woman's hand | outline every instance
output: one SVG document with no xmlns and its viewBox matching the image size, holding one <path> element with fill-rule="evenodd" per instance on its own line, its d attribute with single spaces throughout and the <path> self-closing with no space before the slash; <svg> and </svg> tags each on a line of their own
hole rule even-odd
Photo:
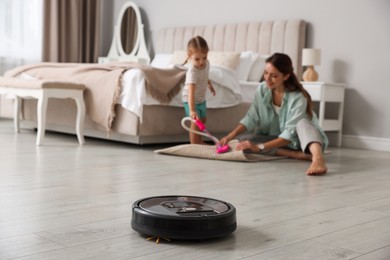
<svg viewBox="0 0 390 260">
<path fill-rule="evenodd" d="M 228 142 L 234 138 L 234 135 L 233 137 L 231 133 L 229 134 L 224 137 L 220 139 L 219 144 L 220 145 L 222 146 L 227 144 Z"/>
<path fill-rule="evenodd" d="M 247 129 L 241 124 L 239 124 L 234 130 L 224 137 L 220 139 L 219 144 L 221 145 L 225 145 L 230 141 L 237 137 L 237 136 L 242 133 Z"/>
<path fill-rule="evenodd" d="M 236 147 L 237 150 L 250 150 L 254 152 L 259 152 L 259 148 L 254 144 L 251 142 L 247 140 L 245 141 L 239 142 Z"/>
<path fill-rule="evenodd" d="M 229 141 L 228 136 L 226 136 L 222 138 L 219 140 L 219 145 L 224 146 L 222 145 L 226 145 Z"/>
</svg>

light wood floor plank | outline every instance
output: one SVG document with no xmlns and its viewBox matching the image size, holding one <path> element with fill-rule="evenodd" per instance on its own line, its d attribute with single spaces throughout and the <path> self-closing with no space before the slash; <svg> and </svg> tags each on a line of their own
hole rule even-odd
<svg viewBox="0 0 390 260">
<path fill-rule="evenodd" d="M 372 259 L 379 260 L 388 260 L 390 255 L 390 246 L 389 246 L 382 248 L 365 254 L 361 256 L 355 257 L 357 258 L 351 258 L 354 260 L 374 260 Z"/>
<path fill-rule="evenodd" d="M 348 249 L 358 252 L 363 253 L 377 250 L 387 246 L 390 244 L 390 217 L 388 217 L 381 219 L 367 222 L 325 235 L 317 237 L 313 240 L 325 243 L 330 245 L 337 246 Z"/>
</svg>

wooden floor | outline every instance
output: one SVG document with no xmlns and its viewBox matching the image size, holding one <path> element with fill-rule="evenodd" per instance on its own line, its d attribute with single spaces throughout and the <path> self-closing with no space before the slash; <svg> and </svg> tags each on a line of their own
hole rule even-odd
<svg viewBox="0 0 390 260">
<path fill-rule="evenodd" d="M 75 136 L 47 133 L 44 146 L 35 147 L 36 132 L 27 130 L 14 134 L 11 120 L 0 119 L 0 259 L 221 259 L 360 259 L 390 259 L 390 153 L 348 149 L 330 148 L 331 154 L 327 155 L 329 174 L 321 177 L 309 177 L 304 174 L 309 162 L 286 159 L 275 161 L 255 163 L 227 162 L 187 158 L 156 154 L 152 151 L 170 145 L 140 146 L 110 142 L 87 138 L 85 146 L 79 146 Z M 180 194 L 215 198 L 233 203 L 237 210 L 237 231 L 224 238 L 199 242 L 165 241 L 155 244 L 131 229 L 131 205 L 138 199 L 151 196 Z"/>
</svg>

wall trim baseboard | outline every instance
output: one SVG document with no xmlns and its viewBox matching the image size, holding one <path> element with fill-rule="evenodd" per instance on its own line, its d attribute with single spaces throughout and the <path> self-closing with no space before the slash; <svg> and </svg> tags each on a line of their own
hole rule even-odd
<svg viewBox="0 0 390 260">
<path fill-rule="evenodd" d="M 368 150 L 383 151 L 390 152 L 390 139 L 384 138 L 371 137 L 365 136 L 343 135 L 342 138 L 342 147 L 349 148 L 367 149 Z"/>
</svg>

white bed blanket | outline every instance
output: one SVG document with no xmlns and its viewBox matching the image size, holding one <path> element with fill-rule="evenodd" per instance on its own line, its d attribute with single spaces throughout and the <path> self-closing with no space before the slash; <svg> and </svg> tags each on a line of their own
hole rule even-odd
<svg viewBox="0 0 390 260">
<path fill-rule="evenodd" d="M 122 78 L 122 90 L 118 102 L 126 109 L 136 114 L 142 122 L 143 109 L 143 105 L 162 105 L 182 107 L 183 103 L 181 97 L 181 92 L 176 95 L 169 104 L 162 104 L 158 101 L 146 93 L 145 87 L 145 78 L 141 70 L 136 69 L 132 69 L 125 72 Z M 210 68 L 209 78 L 213 85 L 216 91 L 216 95 L 214 97 L 208 90 L 206 97 L 208 108 L 224 108 L 234 106 L 240 103 L 242 99 L 241 88 L 233 70 L 224 67 L 211 65 Z"/>
</svg>

